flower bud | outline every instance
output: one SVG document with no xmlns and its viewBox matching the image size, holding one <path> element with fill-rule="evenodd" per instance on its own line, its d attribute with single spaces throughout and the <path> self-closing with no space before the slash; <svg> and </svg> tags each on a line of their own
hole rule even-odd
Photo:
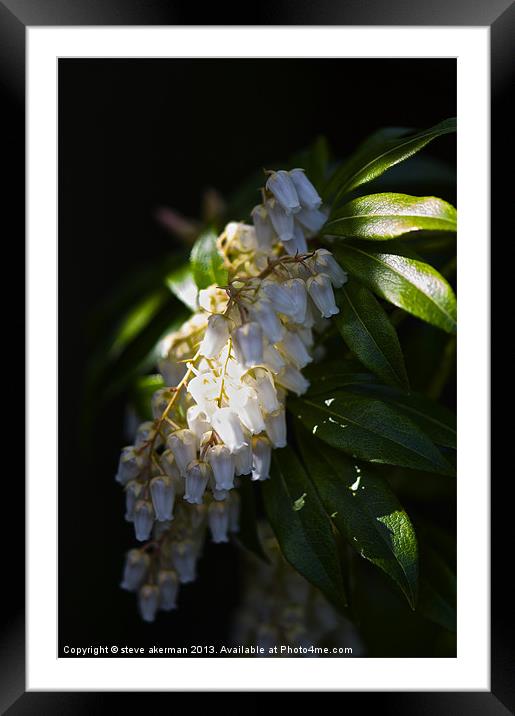
<svg viewBox="0 0 515 716">
<path fill-rule="evenodd" d="M 264 368 L 256 367 L 245 374 L 242 378 L 243 382 L 255 391 L 259 405 L 264 411 L 269 413 L 279 409 L 280 405 L 277 397 L 277 393 L 271 373 Z"/>
<path fill-rule="evenodd" d="M 277 374 L 286 364 L 284 359 L 274 345 L 269 344 L 265 346 L 264 353 L 264 364 L 272 373 Z"/>
<path fill-rule="evenodd" d="M 212 536 L 212 541 L 215 543 L 221 543 L 228 542 L 229 514 L 229 509 L 225 502 L 212 502 L 208 509 L 208 520 L 209 526 Z"/>
<path fill-rule="evenodd" d="M 295 323 L 303 324 L 306 315 L 307 305 L 307 294 L 305 282 L 299 278 L 294 278 L 286 281 L 283 285 L 284 287 L 290 294 L 295 307 L 295 312 L 290 316 Z"/>
<path fill-rule="evenodd" d="M 234 486 L 234 458 L 229 449 L 226 445 L 219 444 L 211 447 L 206 451 L 205 459 L 210 465 L 214 475 L 215 485 L 217 491 L 231 490 Z"/>
<path fill-rule="evenodd" d="M 246 475 L 250 473 L 252 469 L 252 451 L 250 442 L 250 438 L 248 443 L 234 454 L 235 464 L 235 473 L 237 476 L 242 475 Z"/>
<path fill-rule="evenodd" d="M 281 448 L 286 446 L 286 435 L 287 431 L 285 413 L 284 409 L 279 410 L 266 416 L 265 419 L 266 432 L 272 444 L 276 448 Z"/>
<path fill-rule="evenodd" d="M 124 568 L 123 577 L 120 587 L 128 591 L 136 591 L 141 585 L 145 579 L 150 563 L 150 556 L 138 549 L 132 549 L 127 554 Z"/>
<path fill-rule="evenodd" d="M 313 360 L 312 359 L 304 344 L 298 334 L 292 331 L 287 331 L 283 339 L 277 346 L 280 352 L 286 357 L 288 361 L 294 364 L 298 368 L 302 368 Z"/>
<path fill-rule="evenodd" d="M 125 485 L 128 481 L 136 478 L 140 475 L 143 465 L 144 460 L 141 454 L 139 454 L 134 446 L 127 446 L 122 449 L 119 461 L 118 470 L 115 479 L 120 484 Z"/>
<path fill-rule="evenodd" d="M 190 462 L 195 459 L 197 452 L 197 439 L 195 433 L 188 429 L 181 429 L 169 435 L 167 439 L 167 443 L 172 452 L 181 476 L 185 476 L 187 468 Z"/>
<path fill-rule="evenodd" d="M 185 489 L 184 500 L 192 504 L 202 504 L 205 490 L 211 474 L 211 468 L 207 463 L 199 460 L 193 460 L 189 465 L 186 472 L 185 483 Z"/>
<path fill-rule="evenodd" d="M 189 583 L 194 581 L 196 577 L 196 569 L 197 553 L 195 543 L 189 539 L 179 542 L 172 543 L 172 557 L 174 566 L 181 584 Z"/>
<path fill-rule="evenodd" d="M 233 344 L 236 356 L 239 362 L 245 366 L 250 368 L 263 362 L 263 333 L 260 325 L 256 322 L 248 322 L 236 329 L 233 334 Z"/>
<path fill-rule="evenodd" d="M 312 235 L 317 233 L 327 221 L 327 216 L 321 211 L 317 209 L 313 210 L 302 209 L 301 211 L 296 214 L 295 219 L 297 221 Z"/>
<path fill-rule="evenodd" d="M 228 318 L 220 314 L 212 314 L 209 318 L 207 328 L 199 349 L 199 354 L 209 358 L 215 358 L 221 351 L 229 339 L 229 332 L 230 326 Z"/>
<path fill-rule="evenodd" d="M 294 256 L 298 254 L 305 254 L 308 250 L 307 240 L 303 230 L 298 223 L 294 222 L 293 237 L 288 241 L 282 242 L 287 254 Z"/>
<path fill-rule="evenodd" d="M 294 236 L 294 222 L 293 215 L 285 213 L 281 206 L 273 199 L 266 202 L 266 208 L 272 225 L 280 240 L 280 241 L 285 242 L 292 240 Z"/>
<path fill-rule="evenodd" d="M 301 372 L 291 365 L 289 365 L 284 367 L 276 377 L 277 383 L 285 388 L 289 391 L 296 393 L 297 395 L 301 395 L 306 392 L 310 384 L 308 380 L 303 376 Z"/>
<path fill-rule="evenodd" d="M 294 182 L 287 171 L 281 170 L 280 171 L 271 173 L 266 182 L 266 189 L 271 192 L 286 214 L 296 213 L 301 209 Z"/>
<path fill-rule="evenodd" d="M 142 619 L 146 622 L 154 622 L 159 603 L 159 588 L 155 585 L 146 584 L 140 588 L 138 595 L 138 603 Z"/>
<path fill-rule="evenodd" d="M 257 480 L 262 481 L 269 478 L 272 450 L 272 446 L 269 440 L 264 436 L 254 436 L 252 442 L 253 455 L 252 478 L 253 482 Z"/>
<path fill-rule="evenodd" d="M 280 341 L 284 333 L 284 328 L 271 301 L 267 298 L 262 297 L 251 306 L 252 317 L 261 325 L 263 332 L 272 343 Z"/>
<path fill-rule="evenodd" d="M 229 450 L 233 453 L 245 446 L 247 444 L 244 439 L 241 423 L 236 412 L 229 407 L 224 407 L 215 409 L 212 418 L 212 423 L 214 428 L 221 439 L 229 448 Z"/>
<path fill-rule="evenodd" d="M 143 484 L 133 480 L 128 482 L 125 488 L 126 500 L 126 507 L 125 520 L 132 523 L 134 516 L 134 511 L 135 505 L 140 495 L 143 488 Z"/>
<path fill-rule="evenodd" d="M 175 609 L 177 605 L 176 603 L 179 587 L 179 580 L 174 570 L 160 570 L 158 574 L 159 600 L 159 608 L 164 611 L 169 611 Z"/>
<path fill-rule="evenodd" d="M 290 171 L 289 175 L 295 187 L 298 198 L 302 207 L 309 210 L 316 209 L 321 205 L 322 201 L 315 188 L 306 176 L 304 169 L 297 168 Z"/>
<path fill-rule="evenodd" d="M 187 424 L 189 429 L 194 432 L 198 440 L 200 441 L 203 435 L 211 430 L 211 425 L 207 415 L 199 405 L 193 405 L 188 408 L 186 415 Z"/>
<path fill-rule="evenodd" d="M 271 302 L 276 311 L 289 316 L 295 315 L 297 309 L 289 291 L 281 285 L 275 282 L 267 280 L 264 280 L 261 286 L 261 291 Z"/>
<path fill-rule="evenodd" d="M 269 221 L 267 211 L 263 205 L 256 205 L 251 213 L 255 229 L 257 242 L 260 248 L 264 249 L 270 247 L 274 237 L 273 229 Z"/>
<path fill-rule="evenodd" d="M 160 522 L 173 520 L 173 511 L 175 496 L 174 482 L 165 475 L 159 475 L 151 480 L 150 485 L 150 489 L 156 520 Z"/>
<path fill-rule="evenodd" d="M 323 317 L 328 318 L 333 315 L 339 313 L 339 309 L 336 305 L 331 281 L 328 275 L 323 273 L 310 277 L 307 281 L 307 288 L 311 298 Z"/>
<path fill-rule="evenodd" d="M 331 281 L 336 288 L 339 288 L 347 282 L 348 278 L 347 273 L 343 270 L 334 257 L 328 249 L 318 249 L 315 253 L 312 259 L 317 272 L 324 273 L 330 277 Z"/>
<path fill-rule="evenodd" d="M 154 521 L 154 510 L 151 502 L 147 500 L 138 500 L 135 504 L 133 521 L 134 525 L 136 539 L 139 541 L 145 541 L 149 539 Z"/>
</svg>

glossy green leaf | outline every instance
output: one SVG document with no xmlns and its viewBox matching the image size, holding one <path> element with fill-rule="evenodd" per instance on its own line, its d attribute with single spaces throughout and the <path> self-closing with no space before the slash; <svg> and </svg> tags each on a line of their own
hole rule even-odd
<svg viewBox="0 0 515 716">
<path fill-rule="evenodd" d="M 381 193 L 360 197 L 350 202 L 334 213 L 322 229 L 322 234 L 368 240 L 390 240 L 409 233 L 423 230 L 428 231 L 438 231 L 455 232 L 457 228 L 457 217 L 455 208 L 450 204 L 436 197 L 416 197 L 394 193 Z"/>
<path fill-rule="evenodd" d="M 422 429 L 436 444 L 447 447 L 456 448 L 457 435 L 455 415 L 445 407 L 421 394 L 404 391 L 390 386 L 379 385 L 369 382 L 368 383 L 345 385 L 348 391 L 376 398 L 385 401 L 406 415 Z"/>
<path fill-rule="evenodd" d="M 334 204 L 339 201 L 342 196 L 364 183 L 372 180 L 381 175 L 391 167 L 413 155 L 424 147 L 435 138 L 456 131 L 456 121 L 454 117 L 443 121 L 429 129 L 412 134 L 410 130 L 403 128 L 386 128 L 378 131 L 360 145 L 354 154 L 338 168 L 328 183 L 324 195 L 326 197 L 336 194 Z"/>
<path fill-rule="evenodd" d="M 197 309 L 198 288 L 194 278 L 192 269 L 189 264 L 183 264 L 167 274 L 165 281 L 170 291 L 186 306 L 193 312 Z"/>
<path fill-rule="evenodd" d="M 417 610 L 426 618 L 452 632 L 456 632 L 456 619 L 457 583 L 455 573 L 437 551 L 427 544 L 423 544 L 421 551 L 420 595 Z"/>
<path fill-rule="evenodd" d="M 373 294 L 363 285 L 351 278 L 343 287 L 336 292 L 336 298 L 340 311 L 333 319 L 350 350 L 364 365 L 387 383 L 408 388 L 408 381 L 402 352 L 396 332 L 387 315 Z"/>
<path fill-rule="evenodd" d="M 382 252 L 377 250 L 375 245 L 363 242 L 340 242 L 337 246 L 331 247 L 342 266 L 350 273 L 360 280 L 378 295 L 396 306 L 450 333 L 455 333 L 457 326 L 457 314 L 456 297 L 450 285 L 433 267 L 419 260 L 402 255 L 394 251 Z"/>
<path fill-rule="evenodd" d="M 294 568 L 314 585 L 319 588 L 330 601 L 340 609 L 346 606 L 346 600 L 340 564 L 331 524 L 317 492 L 297 457 L 290 446 L 273 452 L 271 479 L 262 483 L 264 502 L 266 513 L 284 555 Z"/>
<path fill-rule="evenodd" d="M 374 382 L 374 376 L 370 373 L 363 372 L 363 367 L 358 361 L 354 360 L 339 359 L 337 360 L 325 360 L 319 363 L 313 363 L 307 366 L 303 371 L 304 375 L 310 382 L 310 387 L 308 390 L 308 395 L 316 395 L 322 393 L 326 393 L 332 390 L 365 382 Z"/>
<path fill-rule="evenodd" d="M 224 267 L 223 258 L 217 248 L 216 241 L 217 237 L 214 231 L 208 230 L 202 234 L 197 240 L 191 252 L 190 260 L 193 276 L 198 289 L 203 289 L 213 284 L 222 285 L 226 285 L 228 278 L 227 271 Z"/>
<path fill-rule="evenodd" d="M 378 566 L 396 582 L 405 595 L 411 607 L 414 608 L 417 594 L 418 564 L 417 541 L 413 525 L 386 481 L 382 477 L 356 465 L 343 453 L 321 444 L 313 438 L 302 428 L 298 432 L 300 452 L 307 470 L 318 491 L 326 510 L 331 516 L 337 528 L 350 544 L 366 559 Z"/>
<path fill-rule="evenodd" d="M 403 413 L 379 400 L 345 391 L 335 391 L 326 395 L 300 398 L 289 402 L 288 407 L 294 416 L 317 438 L 355 457 L 371 462 L 383 463 L 445 474 L 453 474 L 452 468 L 426 434 L 411 420 Z"/>
</svg>

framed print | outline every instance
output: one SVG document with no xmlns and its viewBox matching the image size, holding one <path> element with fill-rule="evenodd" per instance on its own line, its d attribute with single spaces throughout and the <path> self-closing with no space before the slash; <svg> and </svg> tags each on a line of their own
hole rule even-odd
<svg viewBox="0 0 515 716">
<path fill-rule="evenodd" d="M 502 586 L 505 501 L 489 483 L 489 321 L 490 205 L 503 200 L 504 185 L 490 190 L 490 137 L 504 137 L 508 115 L 499 108 L 510 85 L 507 51 L 512 8 L 485 8 L 474 18 L 451 3 L 433 10 L 392 8 L 365 25 L 361 5 L 315 19 L 306 8 L 243 24 L 190 25 L 188 15 L 157 2 L 96 11 L 82 3 L 49 8 L 13 1 L 1 4 L 7 127 L 11 142 L 9 202 L 13 215 L 26 211 L 27 256 L 26 613 L 20 612 L 16 587 L 5 631 L 5 705 L 11 714 L 54 709 L 56 697 L 72 712 L 111 709 L 109 692 L 209 692 L 340 691 L 348 698 L 380 699 L 393 712 L 437 712 L 501 714 L 512 708 L 506 614 Z M 21 482 L 12 482 L 11 504 L 23 502 Z"/>
</svg>

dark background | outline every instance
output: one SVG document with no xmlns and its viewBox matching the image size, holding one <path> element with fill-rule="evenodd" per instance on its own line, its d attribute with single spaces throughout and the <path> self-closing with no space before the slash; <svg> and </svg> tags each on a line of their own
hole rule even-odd
<svg viewBox="0 0 515 716">
<path fill-rule="evenodd" d="M 211 185 L 228 195 L 255 169 L 292 154 L 324 133 L 338 158 L 347 155 L 366 135 L 385 124 L 424 128 L 456 114 L 456 64 L 454 60 L 231 60 L 59 60 L 59 378 L 60 390 L 59 463 L 59 646 L 116 643 L 138 646 L 210 643 L 226 640 L 228 622 L 238 598 L 238 563 L 233 546 L 208 546 L 196 584 L 185 587 L 178 612 L 159 616 L 154 626 L 140 623 L 133 596 L 118 589 L 125 550 L 133 545 L 132 526 L 123 521 L 123 493 L 113 479 L 123 435 L 123 396 L 105 405 L 96 419 L 85 453 L 80 416 L 84 399 L 84 373 L 96 340 L 88 330 L 91 319 L 126 275 L 149 262 L 166 258 L 175 242 L 153 215 L 158 206 L 173 206 L 187 215 L 197 216 L 203 191 Z M 424 155 L 453 160 L 455 139 L 445 137 L 425 148 Z"/>
</svg>

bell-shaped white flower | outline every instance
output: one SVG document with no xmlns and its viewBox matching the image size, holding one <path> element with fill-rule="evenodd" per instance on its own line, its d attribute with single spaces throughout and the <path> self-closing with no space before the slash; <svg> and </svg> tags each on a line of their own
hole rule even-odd
<svg viewBox="0 0 515 716">
<path fill-rule="evenodd" d="M 187 390 L 197 404 L 209 417 L 216 406 L 216 402 L 220 392 L 220 382 L 212 372 L 207 372 L 198 374 L 188 382 Z"/>
<path fill-rule="evenodd" d="M 213 285 L 205 289 L 201 289 L 198 293 L 198 302 L 200 307 L 209 313 L 222 314 L 225 310 L 229 300 L 227 293 L 223 288 Z M 193 314 L 199 316 L 199 322 L 203 318 L 205 323 L 205 314 Z M 200 325 L 191 327 L 200 329 Z"/>
<path fill-rule="evenodd" d="M 270 301 L 275 309 L 275 310 L 288 316 L 292 316 L 295 315 L 296 307 L 291 294 L 284 286 L 273 281 L 264 280 L 261 286 L 260 290 Z"/>
<path fill-rule="evenodd" d="M 123 577 L 120 587 L 128 591 L 136 591 L 145 580 L 150 563 L 150 559 L 149 555 L 139 549 L 132 549 L 127 553 L 124 568 Z"/>
<path fill-rule="evenodd" d="M 187 467 L 185 479 L 185 489 L 184 500 L 192 504 L 202 504 L 204 493 L 211 475 L 211 469 L 208 463 L 194 459 Z"/>
<path fill-rule="evenodd" d="M 266 208 L 261 204 L 254 207 L 251 213 L 255 229 L 257 242 L 261 249 L 267 249 L 271 246 L 274 236 L 273 228 L 269 220 Z"/>
<path fill-rule="evenodd" d="M 178 363 L 167 358 L 162 358 L 158 360 L 158 369 L 163 378 L 166 385 L 169 386 L 177 386 L 186 373 L 187 368 L 184 363 Z"/>
<path fill-rule="evenodd" d="M 199 348 L 199 354 L 208 358 L 215 358 L 221 351 L 229 339 L 230 331 L 230 324 L 229 320 L 226 316 L 219 314 L 212 314 L 209 318 L 207 328 Z"/>
<path fill-rule="evenodd" d="M 235 473 L 237 476 L 250 474 L 252 467 L 252 457 L 251 438 L 249 437 L 246 445 L 234 453 L 235 469 Z"/>
<path fill-rule="evenodd" d="M 322 317 L 328 318 L 333 315 L 339 313 L 339 309 L 336 305 L 331 280 L 327 274 L 322 273 L 311 277 L 307 281 L 307 288 L 309 295 L 320 312 Z"/>
<path fill-rule="evenodd" d="M 274 346 L 270 344 L 266 344 L 264 351 L 264 364 L 272 373 L 277 374 L 286 364 L 284 359 L 279 352 Z"/>
<path fill-rule="evenodd" d="M 167 439 L 167 443 L 172 452 L 181 476 L 185 476 L 188 465 L 195 459 L 197 451 L 197 438 L 194 432 L 188 429 L 181 429 L 170 434 Z"/>
<path fill-rule="evenodd" d="M 150 482 L 150 491 L 155 514 L 156 521 L 171 521 L 173 518 L 173 511 L 175 496 L 175 488 L 173 480 L 165 475 L 160 475 L 153 478 Z"/>
<path fill-rule="evenodd" d="M 264 436 L 254 436 L 252 443 L 253 455 L 252 478 L 253 482 L 257 480 L 262 481 L 268 479 L 270 470 L 272 450 L 272 446 L 269 440 Z"/>
<path fill-rule="evenodd" d="M 134 510 L 136 502 L 140 498 L 143 487 L 142 483 L 132 480 L 127 483 L 125 487 L 126 504 L 125 521 L 132 522 L 134 518 Z"/>
<path fill-rule="evenodd" d="M 212 425 L 221 439 L 229 448 L 233 453 L 245 446 L 247 443 L 245 442 L 241 423 L 236 412 L 230 408 L 226 407 L 216 408 L 212 416 Z"/>
<path fill-rule="evenodd" d="M 158 574 L 159 602 L 159 608 L 164 611 L 169 611 L 175 609 L 177 605 L 177 598 L 179 587 L 179 581 L 175 571 L 166 569 L 168 570 L 160 570 Z"/>
<path fill-rule="evenodd" d="M 133 521 L 136 539 L 139 541 L 145 541 L 149 539 L 154 522 L 154 510 L 151 502 L 147 500 L 139 500 L 135 503 Z"/>
<path fill-rule="evenodd" d="M 299 324 L 303 324 L 306 314 L 308 299 L 305 282 L 299 278 L 293 278 L 284 282 L 283 286 L 290 294 L 295 307 L 295 311 L 291 316 L 292 321 Z"/>
<path fill-rule="evenodd" d="M 284 327 L 277 314 L 277 311 L 271 301 L 268 298 L 262 297 L 252 305 L 250 310 L 253 319 L 261 325 L 264 335 L 273 343 L 280 341 L 284 333 Z"/>
<path fill-rule="evenodd" d="M 232 335 L 234 350 L 237 358 L 240 363 L 249 368 L 262 363 L 263 361 L 263 332 L 259 323 L 252 321 L 242 325 L 234 331 Z"/>
<path fill-rule="evenodd" d="M 282 341 L 277 346 L 281 353 L 286 357 L 288 361 L 294 364 L 298 368 L 302 368 L 313 360 L 312 359 L 303 342 L 297 333 L 293 331 L 287 331 Z"/>
<path fill-rule="evenodd" d="M 180 478 L 180 472 L 172 451 L 170 449 L 166 449 L 161 455 L 159 459 L 160 466 L 165 474 L 169 477 L 173 479 Z"/>
<path fill-rule="evenodd" d="M 298 369 L 291 365 L 286 365 L 276 377 L 277 382 L 289 391 L 296 393 L 297 395 L 301 395 L 305 393 L 309 387 L 310 383 L 302 374 Z"/>
<path fill-rule="evenodd" d="M 318 272 L 325 273 L 330 277 L 331 281 L 336 288 L 339 288 L 347 282 L 348 278 L 347 273 L 343 270 L 334 257 L 328 249 L 318 249 L 312 258 L 315 268 Z"/>
<path fill-rule="evenodd" d="M 130 480 L 137 478 L 141 472 L 144 462 L 142 455 L 140 454 L 134 446 L 127 446 L 122 449 L 119 461 L 118 470 L 115 478 L 118 483 L 125 485 Z"/>
<path fill-rule="evenodd" d="M 217 444 L 208 448 L 205 455 L 205 459 L 210 465 L 214 475 L 215 487 L 219 491 L 231 490 L 234 486 L 234 474 L 235 468 L 233 455 L 227 446 L 222 444 Z"/>
<path fill-rule="evenodd" d="M 256 393 L 249 386 L 240 384 L 236 390 L 231 390 L 229 395 L 231 408 L 235 410 L 241 422 L 252 435 L 264 431 L 264 423 Z"/>
<path fill-rule="evenodd" d="M 199 442 L 203 435 L 212 428 L 207 415 L 203 409 L 198 405 L 193 405 L 188 408 L 186 415 L 187 424 L 189 429 L 194 432 Z"/>
<path fill-rule="evenodd" d="M 247 252 L 256 250 L 258 245 L 255 228 L 242 222 L 230 222 L 225 228 L 225 234 L 228 242 L 233 250 L 235 249 L 243 252 Z"/>
<path fill-rule="evenodd" d="M 146 622 L 154 622 L 159 603 L 159 588 L 155 585 L 145 584 L 140 589 L 138 593 L 138 605 L 142 619 Z"/>
<path fill-rule="evenodd" d="M 318 209 L 311 210 L 303 209 L 295 215 L 295 220 L 297 221 L 312 235 L 317 233 L 327 221 L 327 215 Z"/>
<path fill-rule="evenodd" d="M 135 444 L 136 448 L 139 448 L 153 440 L 155 447 L 159 447 L 162 441 L 156 430 L 155 423 L 152 421 L 146 421 L 139 425 L 135 438 Z M 154 409 L 155 402 L 160 401 L 166 407 L 171 394 L 168 394 L 168 399 L 163 399 L 163 394 L 168 390 L 164 388 L 155 392 L 152 398 L 152 409 Z M 161 412 L 153 417 L 159 417 L 162 411 Z"/>
<path fill-rule="evenodd" d="M 282 242 L 286 252 L 287 253 L 292 256 L 308 253 L 308 247 L 306 237 L 302 229 L 299 224 L 294 223 L 293 238 L 288 241 Z"/>
<path fill-rule="evenodd" d="M 294 235 L 294 219 L 293 214 L 286 214 L 280 204 L 273 199 L 266 201 L 266 209 L 273 227 L 280 241 L 285 242 L 293 239 Z"/>
<path fill-rule="evenodd" d="M 320 207 L 322 200 L 312 183 L 308 179 L 303 169 L 297 168 L 290 171 L 289 175 L 295 187 L 297 195 L 301 205 L 308 210 L 316 209 Z"/>
<path fill-rule="evenodd" d="M 280 448 L 285 447 L 287 443 L 286 438 L 287 430 L 285 412 L 283 408 L 266 416 L 265 419 L 266 432 L 272 444 L 276 448 Z"/>
<path fill-rule="evenodd" d="M 287 171 L 283 170 L 271 173 L 266 182 L 266 189 L 271 192 L 286 214 L 297 213 L 301 208 L 294 182 Z"/>
<path fill-rule="evenodd" d="M 280 405 L 277 397 L 277 393 L 272 375 L 267 369 L 261 367 L 257 367 L 247 372 L 242 378 L 242 381 L 255 391 L 260 408 L 264 411 L 269 413 L 279 409 Z"/>
<path fill-rule="evenodd" d="M 228 542 L 229 516 L 229 510 L 228 505 L 224 502 L 215 502 L 210 503 L 208 510 L 208 522 L 212 537 L 212 541 L 215 543 L 223 543 Z"/>
<path fill-rule="evenodd" d="M 195 581 L 196 577 L 196 572 L 197 552 L 195 544 L 190 538 L 179 542 L 172 543 L 172 557 L 173 563 L 181 584 L 189 583 Z"/>
</svg>

